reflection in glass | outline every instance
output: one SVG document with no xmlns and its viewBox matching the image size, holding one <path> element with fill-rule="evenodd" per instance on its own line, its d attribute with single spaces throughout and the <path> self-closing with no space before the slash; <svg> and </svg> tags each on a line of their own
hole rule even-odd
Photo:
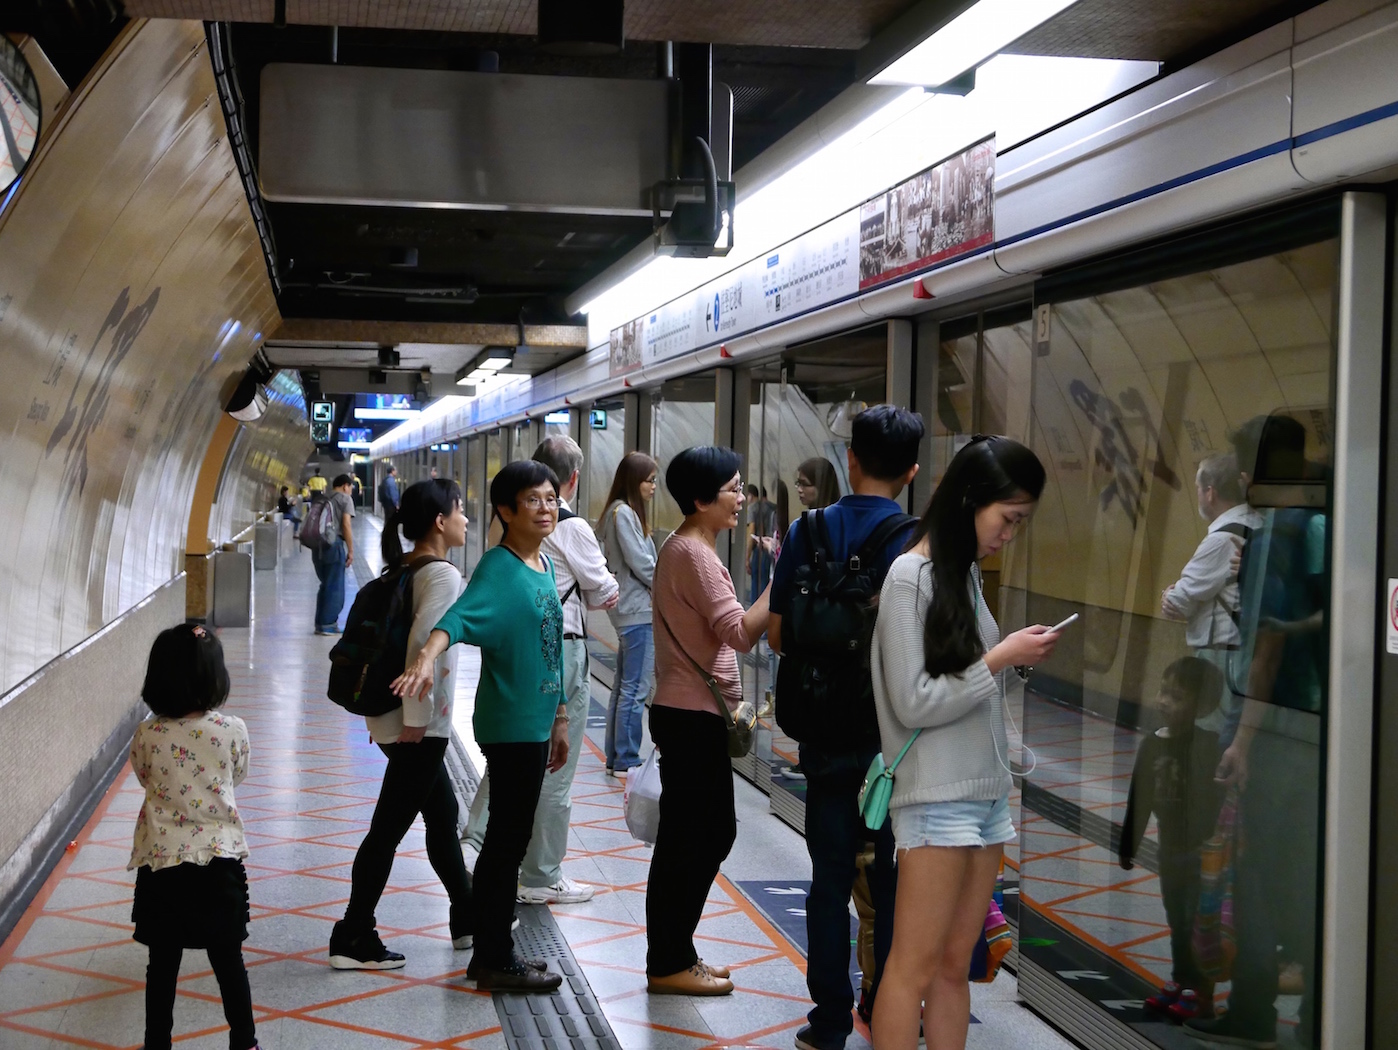
<svg viewBox="0 0 1398 1050">
<path fill-rule="evenodd" d="M 1180 1022 L 1232 1041 L 1312 1046 L 1317 998 L 1316 936 L 1321 803 L 1320 737 L 1327 697 L 1328 506 L 1335 243 L 1329 242 L 1135 288 L 1054 304 L 1048 354 L 1034 359 L 1032 441 L 1050 474 L 1035 520 L 1023 588 L 1027 622 L 1054 623 L 1075 610 L 1083 615 L 1049 665 L 1034 672 L 1024 703 L 1024 732 L 1040 763 L 1023 790 L 1021 931 L 1025 957 L 1050 971 L 1097 975 L 1072 985 L 1161 1046 L 1188 1046 Z"/>
<path fill-rule="evenodd" d="M 587 468 L 589 477 L 587 492 L 589 502 L 584 514 L 590 522 L 596 523 L 605 507 L 605 500 L 618 464 L 624 453 L 625 415 L 622 398 L 611 399 L 594 403 L 590 416 L 584 419 L 585 425 L 592 426 L 592 417 L 605 421 L 605 428 L 590 428 Z"/>
<path fill-rule="evenodd" d="M 658 464 L 659 484 L 653 504 L 655 538 L 658 547 L 683 521 L 678 506 L 666 490 L 664 483 L 665 471 L 673 457 L 686 448 L 713 444 L 715 427 L 715 391 L 716 377 L 712 371 L 664 382 L 650 400 L 652 455 Z"/>
<path fill-rule="evenodd" d="M 470 521 L 465 549 L 466 555 L 466 570 L 468 575 L 473 571 L 483 552 L 483 542 L 487 523 L 484 487 L 486 437 L 479 435 L 468 438 L 466 445 L 466 476 L 463 486 L 465 501 L 465 512 Z"/>
</svg>

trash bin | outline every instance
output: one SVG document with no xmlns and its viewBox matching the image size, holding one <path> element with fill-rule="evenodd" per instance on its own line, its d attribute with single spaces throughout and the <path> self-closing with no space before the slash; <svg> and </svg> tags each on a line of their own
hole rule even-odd
<svg viewBox="0 0 1398 1050">
<path fill-rule="evenodd" d="M 254 568 L 260 570 L 275 570 L 278 564 L 280 522 L 272 521 L 258 522 L 254 527 Z"/>
<path fill-rule="evenodd" d="M 250 627 L 253 586 L 253 560 L 251 554 L 236 550 L 215 552 L 213 559 L 213 624 L 217 627 Z"/>
</svg>

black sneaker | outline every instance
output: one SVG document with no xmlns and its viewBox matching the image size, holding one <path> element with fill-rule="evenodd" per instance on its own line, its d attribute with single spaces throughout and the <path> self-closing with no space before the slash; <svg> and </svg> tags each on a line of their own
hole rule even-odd
<svg viewBox="0 0 1398 1050">
<path fill-rule="evenodd" d="M 1261 1026 L 1250 1026 L 1256 1031 L 1249 1031 L 1242 1021 L 1229 1013 L 1219 1017 L 1206 1019 L 1198 1018 L 1185 1021 L 1183 1027 L 1186 1034 L 1202 1042 L 1220 1045 L 1245 1047 L 1254 1050 L 1273 1050 L 1277 1045 L 1274 1027 L 1271 1031 L 1262 1030 Z"/>
<path fill-rule="evenodd" d="M 542 960 L 525 960 L 515 956 L 503 968 L 480 965 L 473 959 L 467 971 L 467 978 L 475 981 L 478 990 L 501 991 L 548 992 L 558 988 L 562 982 L 562 975 L 537 967 Z"/>
<path fill-rule="evenodd" d="M 351 938 L 340 935 L 338 929 L 333 932 L 329 948 L 329 961 L 332 968 L 344 970 L 384 970 L 402 968 L 406 961 L 405 956 L 387 949 L 374 929 Z"/>
<path fill-rule="evenodd" d="M 796 1034 L 794 1043 L 796 1050 L 844 1050 L 845 1042 L 844 1037 L 834 1038 L 818 1034 L 812 1025 L 805 1025 Z"/>
</svg>

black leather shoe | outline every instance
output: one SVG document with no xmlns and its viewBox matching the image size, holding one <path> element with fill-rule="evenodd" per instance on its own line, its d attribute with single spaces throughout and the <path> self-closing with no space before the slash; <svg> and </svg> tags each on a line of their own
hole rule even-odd
<svg viewBox="0 0 1398 1050">
<path fill-rule="evenodd" d="M 475 979 L 478 990 L 501 991 L 546 992 L 559 988 L 563 977 L 546 969 L 541 970 L 530 962 L 516 958 L 502 968 L 472 965 L 468 970 L 467 977 Z"/>
</svg>

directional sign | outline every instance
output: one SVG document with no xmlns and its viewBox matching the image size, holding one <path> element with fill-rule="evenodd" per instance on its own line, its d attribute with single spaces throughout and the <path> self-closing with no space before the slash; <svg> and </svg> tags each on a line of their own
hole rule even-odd
<svg viewBox="0 0 1398 1050">
<path fill-rule="evenodd" d="M 1107 975 L 1093 970 L 1061 970 L 1056 973 L 1062 978 L 1069 981 L 1089 980 L 1098 981 L 1105 981 L 1109 979 Z"/>
</svg>

